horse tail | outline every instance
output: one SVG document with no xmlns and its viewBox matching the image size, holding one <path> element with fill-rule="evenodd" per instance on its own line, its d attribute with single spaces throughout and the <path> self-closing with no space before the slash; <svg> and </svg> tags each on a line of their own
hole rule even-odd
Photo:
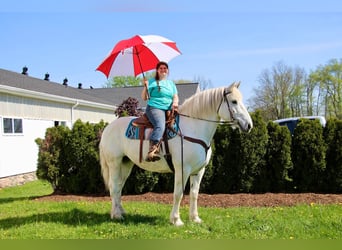
<svg viewBox="0 0 342 250">
<path fill-rule="evenodd" d="M 103 151 L 102 141 L 101 139 L 99 146 L 99 156 L 100 160 L 101 170 L 102 175 L 106 189 L 108 190 L 109 178 L 109 167 L 106 160 L 105 153 Z"/>
</svg>

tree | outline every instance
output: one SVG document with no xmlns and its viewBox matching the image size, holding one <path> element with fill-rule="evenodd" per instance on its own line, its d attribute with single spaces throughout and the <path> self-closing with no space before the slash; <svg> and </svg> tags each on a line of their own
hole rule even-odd
<svg viewBox="0 0 342 250">
<path fill-rule="evenodd" d="M 205 79 L 204 77 L 196 76 L 193 81 L 194 82 L 198 82 L 200 87 L 200 90 L 203 90 L 211 88 L 213 85 L 210 79 Z"/>
<path fill-rule="evenodd" d="M 141 78 L 136 77 L 132 76 L 117 76 L 110 79 L 106 82 L 105 88 L 121 87 L 132 86 L 137 86 L 141 85 Z"/>
<path fill-rule="evenodd" d="M 254 89 L 255 96 L 251 100 L 251 106 L 254 106 L 255 110 L 260 110 L 264 119 L 267 120 L 273 120 L 293 116 L 300 116 L 304 114 L 303 108 L 305 103 L 305 95 L 304 88 L 306 81 L 306 75 L 304 69 L 297 67 L 292 68 L 279 61 L 270 70 L 268 69 L 264 70 L 259 77 L 260 86 L 256 89 Z"/>
<path fill-rule="evenodd" d="M 338 119 L 342 119 L 342 59 L 331 59 L 326 65 L 322 66 L 318 66 L 316 70 L 310 74 L 309 78 L 312 85 L 318 88 L 316 92 L 316 98 L 317 102 L 316 106 L 318 111 L 320 110 L 319 107 L 324 107 L 324 112 L 326 117 L 337 117 Z"/>
<path fill-rule="evenodd" d="M 106 82 L 104 87 L 106 88 L 121 87 L 134 86 L 138 86 L 142 85 L 142 75 L 137 77 L 131 76 L 116 76 L 111 78 Z M 144 75 L 146 79 L 148 79 L 154 77 L 155 72 L 153 71 L 151 72 L 145 72 Z"/>
</svg>

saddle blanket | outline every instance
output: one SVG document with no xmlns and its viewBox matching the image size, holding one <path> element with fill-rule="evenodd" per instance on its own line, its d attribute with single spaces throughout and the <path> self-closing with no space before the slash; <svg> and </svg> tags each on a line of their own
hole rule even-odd
<svg viewBox="0 0 342 250">
<path fill-rule="evenodd" d="M 136 119 L 131 120 L 126 130 L 126 132 L 125 134 L 127 138 L 132 139 L 139 139 L 139 132 L 140 128 L 135 126 L 132 123 L 138 118 L 134 118 Z M 178 125 L 179 116 L 176 116 L 176 121 L 173 126 L 173 130 L 166 128 L 167 131 L 166 131 L 168 138 L 169 139 L 174 138 L 177 134 L 179 129 L 177 123 Z M 147 133 L 145 131 L 145 136 L 150 134 L 151 129 L 146 129 Z M 148 138 L 144 138 L 145 140 L 150 139 Z"/>
</svg>

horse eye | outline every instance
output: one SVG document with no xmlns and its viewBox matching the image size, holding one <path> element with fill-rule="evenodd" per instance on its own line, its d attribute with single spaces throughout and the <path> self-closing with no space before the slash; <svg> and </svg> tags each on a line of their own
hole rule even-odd
<svg viewBox="0 0 342 250">
<path fill-rule="evenodd" d="M 236 105 L 238 103 L 236 102 L 238 101 L 234 100 L 231 102 Z"/>
</svg>

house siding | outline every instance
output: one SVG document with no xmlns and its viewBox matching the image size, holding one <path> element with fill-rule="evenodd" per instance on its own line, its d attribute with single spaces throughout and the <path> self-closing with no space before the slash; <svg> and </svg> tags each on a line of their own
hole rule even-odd
<svg viewBox="0 0 342 250">
<path fill-rule="evenodd" d="M 85 122 L 97 123 L 101 121 L 110 122 L 115 119 L 114 109 L 100 109 L 82 104 L 78 103 L 76 99 L 74 103 L 66 103 L 50 101 L 49 100 L 32 98 L 6 93 L 0 93 L 0 150 L 1 154 L 0 161 L 0 178 L 12 176 L 36 171 L 38 154 L 38 147 L 34 141 L 38 138 L 45 138 L 46 129 L 55 125 L 55 121 L 65 122 L 67 126 L 71 128 L 73 124 L 78 118 Z M 3 128 L 3 118 L 11 118 L 22 119 L 23 125 L 23 133 L 17 134 L 5 134 Z"/>
<path fill-rule="evenodd" d="M 23 134 L 3 134 L 3 126 L 2 121 L 0 127 L 1 128 L 0 149 L 1 154 L 0 161 L 0 178 L 3 177 L 15 175 L 19 173 L 27 173 L 31 172 L 36 171 L 37 165 L 38 147 L 36 143 L 35 144 L 35 139 L 40 138 L 44 138 L 46 129 L 50 127 L 54 126 L 54 122 L 50 120 L 45 120 L 23 119 Z M 3 117 L 0 116 L 1 121 Z"/>
<path fill-rule="evenodd" d="M 95 123 L 101 121 L 101 119 L 106 122 L 110 122 L 115 119 L 114 110 L 103 110 L 90 107 L 87 107 L 83 105 L 78 105 L 76 100 L 74 104 L 64 103 L 57 103 L 52 101 L 42 100 L 0 93 L 0 115 L 5 116 L 13 116 L 13 114 L 18 117 L 34 119 L 39 119 L 43 118 L 48 120 L 69 121 L 72 123 L 78 119 Z"/>
</svg>

